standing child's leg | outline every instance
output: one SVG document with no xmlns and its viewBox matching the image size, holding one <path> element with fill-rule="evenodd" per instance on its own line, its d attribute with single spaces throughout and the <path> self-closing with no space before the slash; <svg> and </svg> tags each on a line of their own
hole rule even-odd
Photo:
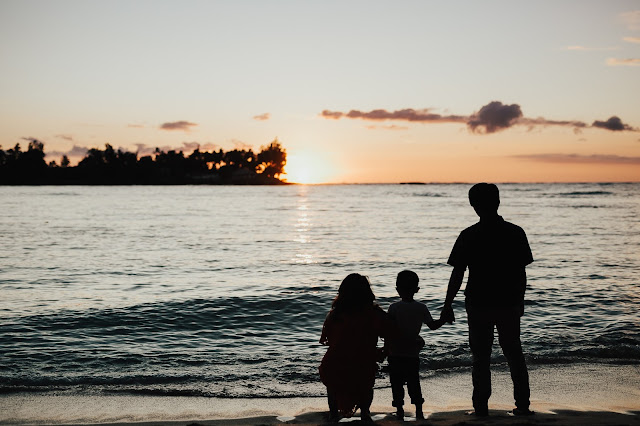
<svg viewBox="0 0 640 426">
<path fill-rule="evenodd" d="M 423 400 L 419 378 L 419 357 L 414 358 L 406 358 L 407 376 L 407 388 L 412 404 L 414 404 L 416 408 L 416 419 L 424 419 L 424 415 L 422 409 Z"/>
<path fill-rule="evenodd" d="M 404 418 L 404 413 L 403 409 L 404 401 L 404 388 L 405 378 L 403 372 L 403 359 L 391 356 L 388 358 L 390 381 L 392 389 L 392 395 L 393 397 L 392 406 L 396 407 L 396 414 L 398 418 Z"/>
</svg>

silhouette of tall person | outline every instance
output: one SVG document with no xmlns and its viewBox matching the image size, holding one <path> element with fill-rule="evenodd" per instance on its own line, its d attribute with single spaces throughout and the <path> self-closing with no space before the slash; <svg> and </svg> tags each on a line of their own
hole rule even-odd
<svg viewBox="0 0 640 426">
<path fill-rule="evenodd" d="M 475 416 L 487 416 L 491 387 L 490 360 L 494 336 L 494 327 L 497 331 L 499 343 L 508 362 L 513 383 L 516 408 L 511 412 L 515 415 L 530 415 L 530 393 L 528 373 L 520 339 L 520 319 L 524 312 L 524 298 L 526 287 L 526 266 L 534 260 L 523 228 L 506 221 L 497 213 L 500 202 L 498 187 L 494 184 L 478 183 L 469 190 L 469 202 L 481 220 L 459 234 L 447 263 L 454 267 L 449 281 L 443 314 L 453 318 L 452 303 L 462 284 L 465 272 L 469 267 L 469 277 L 464 291 L 469 331 L 469 344 L 472 355 L 473 407 Z"/>
</svg>

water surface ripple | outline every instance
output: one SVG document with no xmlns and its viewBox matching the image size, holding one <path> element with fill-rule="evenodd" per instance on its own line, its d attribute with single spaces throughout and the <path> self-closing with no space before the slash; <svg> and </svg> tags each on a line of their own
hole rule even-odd
<svg viewBox="0 0 640 426">
<path fill-rule="evenodd" d="M 460 230 L 478 220 L 466 200 L 467 185 L 339 185 L 333 186 L 241 187 L 0 187 L 0 371 L 0 391 L 117 392 L 169 395 L 237 396 L 287 396 L 320 395 L 323 391 L 316 370 L 325 349 L 317 343 L 322 323 L 341 279 L 352 271 L 368 274 L 379 302 L 385 309 L 395 299 L 394 278 L 401 269 L 413 269 L 421 278 L 420 298 L 437 314 L 443 300 L 450 270 L 445 261 Z M 501 184 L 501 215 L 526 229 L 536 261 L 528 268 L 529 285 L 522 337 L 529 363 L 569 363 L 578 361 L 634 364 L 640 359 L 640 318 L 636 312 L 640 297 L 640 184 Z M 421 355 L 423 376 L 470 366 L 462 296 L 455 305 L 458 321 L 435 332 L 425 329 L 422 334 L 427 344 Z M 383 368 L 378 383 L 384 387 L 387 379 Z M 495 362 L 505 362 L 496 347 Z"/>
</svg>

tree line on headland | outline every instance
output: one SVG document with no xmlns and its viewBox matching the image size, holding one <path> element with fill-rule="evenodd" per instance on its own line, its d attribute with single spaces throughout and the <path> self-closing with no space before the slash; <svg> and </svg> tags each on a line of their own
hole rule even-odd
<svg viewBox="0 0 640 426">
<path fill-rule="evenodd" d="M 19 144 L 5 151 L 0 145 L 0 185 L 132 185 L 219 184 L 248 184 L 273 185 L 286 183 L 278 178 L 283 173 L 286 162 L 286 151 L 276 138 L 256 154 L 250 149 L 236 149 L 226 152 L 222 150 L 208 152 L 197 149 L 187 156 L 181 151 L 170 150 L 166 152 L 156 148 L 154 154 L 138 157 L 138 153 L 115 149 L 107 143 L 104 150 L 95 148 L 88 150 L 84 158 L 75 166 L 71 166 L 67 155 L 63 156 L 59 165 L 54 161 L 47 163 L 45 159 L 44 144 L 36 139 L 29 140 L 28 148 L 24 152 Z"/>
</svg>

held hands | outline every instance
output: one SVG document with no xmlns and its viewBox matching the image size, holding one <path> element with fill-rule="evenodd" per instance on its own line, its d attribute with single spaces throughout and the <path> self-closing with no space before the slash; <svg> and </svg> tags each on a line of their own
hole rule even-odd
<svg viewBox="0 0 640 426">
<path fill-rule="evenodd" d="M 449 324 L 451 324 L 455 321 L 455 317 L 452 306 L 448 305 L 445 305 L 442 309 L 440 316 L 440 319 L 444 321 Z"/>
</svg>

